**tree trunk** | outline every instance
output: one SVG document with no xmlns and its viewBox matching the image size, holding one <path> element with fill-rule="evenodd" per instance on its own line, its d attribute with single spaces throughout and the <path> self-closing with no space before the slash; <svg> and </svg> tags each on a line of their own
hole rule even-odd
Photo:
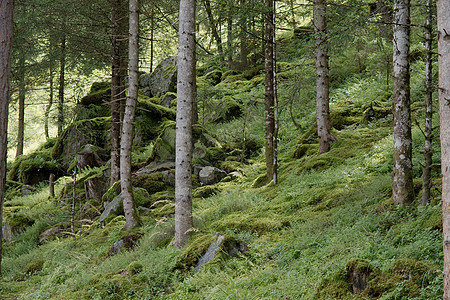
<svg viewBox="0 0 450 300">
<path fill-rule="evenodd" d="M 233 44 L 233 14 L 232 12 L 233 8 L 231 4 L 228 9 L 227 26 L 227 69 L 230 70 L 233 68 L 233 51 L 234 53 Z"/>
<path fill-rule="evenodd" d="M 23 154 L 24 142 L 24 138 L 25 116 L 24 117 L 25 109 L 25 96 L 26 92 L 25 87 L 25 60 L 22 55 L 19 61 L 19 68 L 18 72 L 19 74 L 18 78 L 19 82 L 19 90 L 18 105 L 19 103 L 18 112 L 18 131 L 17 140 L 16 157 L 17 157 Z"/>
<path fill-rule="evenodd" d="M 49 138 L 49 117 L 52 105 L 53 105 L 53 92 L 54 94 L 53 85 L 53 71 L 54 70 L 50 69 L 49 84 L 49 101 L 47 107 L 46 105 L 44 120 L 44 126 L 45 134 L 47 141 Z"/>
<path fill-rule="evenodd" d="M 331 124 L 329 108 L 329 75 L 327 31 L 326 12 L 326 0 L 314 0 L 313 10 L 314 18 L 315 43 L 316 51 L 316 116 L 319 141 L 319 153 L 323 153 L 328 152 L 333 141 L 331 133 Z"/>
<path fill-rule="evenodd" d="M 196 0 L 180 0 L 179 29 L 178 69 L 177 90 L 178 97 L 177 102 L 176 127 L 176 161 L 175 184 L 175 235 L 174 246 L 180 248 L 187 244 L 189 237 L 189 232 L 192 228 L 192 174 L 191 170 L 192 154 L 192 133 L 193 103 L 196 92 L 195 75 L 196 56 L 195 49 L 195 20 Z"/>
<path fill-rule="evenodd" d="M 248 65 L 248 50 L 249 52 L 248 45 L 247 22 L 248 20 L 247 15 L 244 11 L 244 7 L 246 6 L 246 2 L 245 0 L 241 0 L 240 3 L 240 10 L 241 8 L 240 17 L 240 70 L 244 70 L 247 69 Z"/>
<path fill-rule="evenodd" d="M 222 44 L 222 40 L 217 29 L 217 25 L 214 19 L 214 17 L 212 13 L 210 0 L 204 0 L 204 3 L 207 14 L 211 29 L 212 34 L 214 39 L 216 40 L 218 51 L 220 63 L 223 64 L 224 60 L 223 49 Z"/>
<path fill-rule="evenodd" d="M 424 163 L 422 177 L 423 182 L 422 193 L 422 205 L 426 206 L 430 200 L 431 178 L 432 154 L 433 154 L 432 145 L 432 118 L 433 114 L 432 105 L 433 107 L 432 100 L 433 89 L 432 78 L 432 29 L 433 31 L 432 22 L 432 5 L 431 0 L 427 0 L 427 6 L 426 35 L 426 46 L 427 50 L 426 67 L 426 95 L 425 106 L 426 110 L 425 121 L 425 127 L 424 158 Z"/>
<path fill-rule="evenodd" d="M 151 14 L 150 35 L 150 73 L 154 72 L 153 71 L 154 50 L 154 40 L 155 18 L 155 14 L 153 6 L 151 10 Z"/>
<path fill-rule="evenodd" d="M 124 62 L 126 53 L 125 46 L 126 46 L 125 42 L 127 29 L 126 17 L 124 17 L 126 10 L 124 5 L 128 1 L 120 0 L 112 0 L 112 7 L 111 17 L 112 23 L 112 35 L 111 39 L 112 43 L 112 66 L 111 89 L 111 170 L 110 185 L 112 186 L 116 182 L 120 180 L 120 145 L 121 123 L 121 103 L 124 102 L 125 92 L 124 82 L 125 72 L 125 62 Z"/>
<path fill-rule="evenodd" d="M 61 42 L 60 51 L 61 51 L 60 56 L 60 71 L 59 84 L 58 107 L 58 136 L 61 136 L 63 131 L 64 123 L 64 98 L 65 76 L 66 54 L 66 39 L 65 34 L 62 38 Z"/>
<path fill-rule="evenodd" d="M 450 125 L 450 103 L 448 99 L 450 99 L 450 2 L 447 0 L 437 0 L 437 13 L 438 41 L 439 89 L 440 127 L 441 153 L 442 187 L 442 210 L 443 232 L 443 246 L 444 262 L 443 273 L 444 291 L 443 300 L 450 300 Z"/>
<path fill-rule="evenodd" d="M 9 99 L 10 95 L 10 82 L 12 38 L 13 32 L 13 12 L 14 0 L 4 0 L 0 2 L 0 276 L 1 274 L 2 248 L 2 239 L 3 227 L 2 223 L 3 207 L 6 185 L 6 169 L 7 165 L 6 161 L 7 157 L 7 136 Z"/>
<path fill-rule="evenodd" d="M 121 186 L 121 193 L 123 202 L 124 212 L 126 220 L 125 229 L 127 230 L 138 225 L 137 219 L 135 214 L 134 205 L 134 201 L 131 183 L 131 151 L 133 135 L 133 125 L 138 92 L 138 39 L 139 27 L 138 0 L 129 0 L 129 7 L 130 14 L 129 23 L 129 85 L 128 94 L 123 121 L 123 125 L 121 139 L 120 168 Z"/>
<path fill-rule="evenodd" d="M 265 16 L 265 89 L 265 121 L 266 137 L 265 152 L 267 181 L 274 179 L 274 184 L 276 180 L 276 167 L 275 146 L 276 142 L 275 125 L 275 77 L 276 70 L 275 59 L 275 47 L 274 38 L 275 34 L 274 25 L 274 0 L 265 0 L 264 4 L 266 9 Z"/>
<path fill-rule="evenodd" d="M 413 192 L 412 159 L 411 115 L 410 104 L 410 70 L 409 58 L 410 36 L 410 13 L 409 0 L 395 0 L 394 5 L 394 27 L 393 50 L 393 76 L 394 128 L 393 187 L 393 199 L 395 204 L 400 205 L 410 204 L 414 198 Z"/>
</svg>

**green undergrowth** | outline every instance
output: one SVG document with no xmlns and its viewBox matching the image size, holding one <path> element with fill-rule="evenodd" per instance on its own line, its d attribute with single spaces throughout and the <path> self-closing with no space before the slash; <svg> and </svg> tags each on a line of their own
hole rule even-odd
<svg viewBox="0 0 450 300">
<path fill-rule="evenodd" d="M 86 201 L 84 182 L 91 175 L 102 176 L 104 168 L 94 168 L 79 175 L 80 180 L 76 186 L 76 211 L 75 234 L 70 229 L 72 178 L 60 177 L 56 189 L 57 199 L 51 199 L 45 182 L 33 187 L 31 196 L 20 196 L 21 157 L 11 168 L 9 183 L 14 191 L 5 203 L 4 219 L 14 229 L 12 241 L 5 241 L 0 289 L 1 299 L 367 299 L 440 299 L 442 294 L 442 222 L 440 200 L 439 142 L 434 140 L 432 200 L 426 208 L 420 207 L 423 136 L 418 126 L 413 126 L 413 154 L 415 198 L 411 206 L 395 206 L 392 200 L 392 167 L 393 145 L 390 88 L 381 74 L 355 73 L 355 65 L 335 68 L 331 109 L 335 140 L 329 153 L 319 155 L 315 125 L 313 85 L 315 76 L 308 49 L 298 49 L 301 43 L 311 44 L 311 40 L 292 40 L 286 35 L 281 38 L 280 45 L 285 48 L 277 67 L 281 74 L 279 88 L 280 112 L 278 184 L 258 185 L 258 178 L 265 177 L 264 146 L 264 87 L 262 83 L 262 65 L 243 72 L 214 70 L 198 80 L 199 124 L 193 132 L 218 144 L 204 148 L 203 161 L 210 161 L 231 174 L 215 185 L 201 186 L 194 175 L 192 238 L 183 250 L 173 248 L 174 224 L 174 187 L 168 182 L 172 171 L 133 176 L 133 184 L 139 188 L 139 215 L 142 225 L 131 232 L 124 232 L 125 217 L 118 212 L 99 224 L 98 217 L 103 209 L 101 201 Z M 156 99 L 141 98 L 142 113 L 137 131 L 142 140 L 136 142 L 132 157 L 135 166 L 145 166 L 157 155 L 172 158 L 174 134 L 174 110 L 155 105 Z M 246 247 L 234 256 L 222 250 L 215 259 L 197 272 L 193 268 L 219 234 Z M 73 124 L 89 123 L 86 135 L 105 147 L 109 117 L 79 121 Z M 416 77 L 413 82 L 413 119 L 423 125 L 423 111 L 420 107 L 421 88 Z M 69 134 L 70 127 L 53 148 L 53 158 L 62 159 Z M 365 274 L 366 288 L 355 294 L 353 272 Z M 114 255 L 111 250 L 114 243 L 132 237 L 134 241 Z M 117 186 L 104 193 L 104 200 L 112 201 L 118 193 Z M 42 241 L 39 235 L 55 227 L 58 233 Z M 41 150 L 34 158 L 50 156 L 52 145 Z M 97 210 L 86 218 L 80 211 L 84 210 Z M 421 71 L 423 64 L 417 63 L 412 67 Z"/>
</svg>

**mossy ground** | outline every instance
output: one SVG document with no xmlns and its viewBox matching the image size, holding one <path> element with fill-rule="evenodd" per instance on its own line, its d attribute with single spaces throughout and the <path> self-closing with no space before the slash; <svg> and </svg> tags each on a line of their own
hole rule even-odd
<svg viewBox="0 0 450 300">
<path fill-rule="evenodd" d="M 62 177 L 58 180 L 57 193 L 65 196 L 57 200 L 49 200 L 47 185 L 37 186 L 31 196 L 14 196 L 5 203 L 5 215 L 24 230 L 4 245 L 3 276 L 0 280 L 0 295 L 6 299 L 214 299 L 354 299 L 368 298 L 391 299 L 440 299 L 442 294 L 442 237 L 439 169 L 433 169 L 433 200 L 426 209 L 419 206 L 419 193 L 411 206 L 396 207 L 391 200 L 391 182 L 393 141 L 390 115 L 387 111 L 390 101 L 383 74 L 355 74 L 357 65 L 346 65 L 333 73 L 332 111 L 334 130 L 337 139 L 328 154 L 318 155 L 315 132 L 313 94 L 309 87 L 314 85 L 314 71 L 309 57 L 293 58 L 307 50 L 299 50 L 299 44 L 308 42 L 282 37 L 281 46 L 290 47 L 279 55 L 287 61 L 276 64 L 283 77 L 278 89 L 281 106 L 279 141 L 279 184 L 255 187 L 255 180 L 265 174 L 263 149 L 264 141 L 264 88 L 261 82 L 261 66 L 242 73 L 234 71 L 223 72 L 219 84 L 213 85 L 218 78 L 218 71 L 211 80 L 201 79 L 199 111 L 200 124 L 223 97 L 231 97 L 239 104 L 241 114 L 219 124 L 206 122 L 194 129 L 194 134 L 201 135 L 204 127 L 220 144 L 206 147 L 207 158 L 228 171 L 238 171 L 241 176 L 231 177 L 212 186 L 198 188 L 193 203 L 193 220 L 192 239 L 184 250 L 174 249 L 171 244 L 174 231 L 174 191 L 172 187 L 162 188 L 158 173 L 143 177 L 135 183 L 143 188 L 146 210 L 140 213 L 142 224 L 138 231 L 141 237 L 134 248 L 109 256 L 110 247 L 126 234 L 122 229 L 125 221 L 123 216 L 112 216 L 104 226 L 96 221 L 77 218 L 75 240 L 69 231 L 71 178 Z M 148 109 L 160 120 L 167 120 L 158 124 L 143 117 L 141 131 L 148 133 L 134 155 L 135 162 L 142 163 L 155 151 L 153 138 L 157 138 L 164 126 L 173 126 L 173 111 L 156 105 L 157 100 L 142 99 L 143 107 Z M 249 247 L 245 253 L 230 257 L 224 255 L 195 274 L 190 269 L 218 234 L 245 242 Z M 349 267 L 359 269 L 365 261 L 375 271 L 368 278 L 368 288 L 359 295 L 354 295 L 349 287 L 347 272 Z M 415 184 L 420 190 L 420 167 L 423 138 L 418 127 L 413 127 Z M 55 225 L 65 228 L 63 234 L 39 246 L 39 234 Z M 84 207 L 83 190 L 80 185 L 77 189 L 77 213 Z M 104 128 L 107 118 L 87 121 Z M 54 154 L 62 154 L 62 144 L 59 140 L 54 147 Z M 413 95 L 420 96 L 422 87 L 413 84 Z M 423 110 L 417 109 L 412 114 L 421 122 Z M 439 145 L 436 141 L 434 163 L 439 161 Z M 104 131 L 92 131 L 104 143 Z M 118 192 L 112 189 L 104 197 L 113 198 Z M 19 168 L 16 164 L 13 179 L 18 180 Z"/>
</svg>

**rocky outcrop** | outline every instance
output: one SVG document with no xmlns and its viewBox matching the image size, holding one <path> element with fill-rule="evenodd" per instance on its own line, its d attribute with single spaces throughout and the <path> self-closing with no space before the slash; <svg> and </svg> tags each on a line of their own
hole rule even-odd
<svg viewBox="0 0 450 300">
<path fill-rule="evenodd" d="M 141 76 L 139 82 L 140 87 L 144 89 L 143 93 L 147 96 L 152 97 L 160 97 L 168 92 L 175 92 L 176 90 L 177 69 L 176 68 L 176 57 L 169 57 L 171 58 L 164 59 L 155 69 L 151 74 L 148 73 Z"/>
</svg>

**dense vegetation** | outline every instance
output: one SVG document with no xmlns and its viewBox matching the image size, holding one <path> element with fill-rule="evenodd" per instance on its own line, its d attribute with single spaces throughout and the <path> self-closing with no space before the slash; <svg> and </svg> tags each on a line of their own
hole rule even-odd
<svg viewBox="0 0 450 300">
<path fill-rule="evenodd" d="M 74 173 L 77 155 L 70 146 L 92 144 L 99 162 L 108 161 L 109 112 L 102 103 L 110 84 L 95 83 L 73 110 L 73 121 L 58 138 L 50 139 L 36 150 L 9 162 L 8 193 L 4 206 L 5 220 L 12 229 L 13 239 L 4 243 L 3 274 L 0 280 L 1 299 L 147 299 L 156 298 L 179 299 L 436 299 L 442 298 L 442 226 L 439 140 L 434 140 L 432 199 L 427 207 L 420 206 L 424 138 L 421 127 L 424 122 L 424 46 L 419 42 L 420 32 L 413 33 L 415 55 L 412 64 L 413 165 L 415 201 L 409 206 L 394 205 L 392 198 L 393 139 L 392 124 L 392 87 L 384 65 L 389 45 L 382 39 L 371 38 L 368 28 L 360 26 L 369 34 L 352 38 L 343 34 L 333 42 L 331 57 L 331 120 L 336 141 L 329 152 L 319 155 L 315 119 L 314 92 L 315 72 L 312 54 L 313 42 L 308 35 L 295 35 L 290 31 L 277 36 L 278 56 L 277 71 L 280 108 L 279 153 L 279 184 L 262 185 L 265 174 L 264 151 L 264 83 L 263 66 L 257 63 L 243 71 L 227 71 L 213 59 L 206 59 L 198 64 L 197 79 L 199 106 L 199 124 L 194 126 L 197 155 L 193 163 L 214 166 L 227 172 L 227 176 L 214 185 L 202 185 L 194 178 L 194 231 L 187 247 L 181 250 L 172 247 L 174 228 L 174 189 L 170 182 L 171 165 L 159 166 L 166 171 L 140 175 L 139 171 L 156 159 L 169 160 L 173 158 L 174 124 L 174 92 L 150 98 L 140 90 L 132 157 L 134 193 L 141 226 L 130 231 L 123 231 L 125 219 L 119 210 L 99 222 L 106 202 L 111 202 L 117 195 L 117 186 L 113 186 L 98 199 L 88 196 L 87 184 L 91 180 L 104 181 L 108 169 L 103 163 Z M 224 237 L 224 246 L 221 252 L 203 268 L 195 270 L 199 259 L 220 236 Z M 49 197 L 48 173 L 57 174 L 55 197 Z M 122 239 L 125 246 L 115 253 L 113 245 Z M 71 218 L 75 221 L 75 233 L 71 233 Z M 362 287 L 355 278 L 364 278 Z M 347 39 L 353 43 L 341 45 Z M 237 246 L 240 251 L 228 251 Z"/>
</svg>

